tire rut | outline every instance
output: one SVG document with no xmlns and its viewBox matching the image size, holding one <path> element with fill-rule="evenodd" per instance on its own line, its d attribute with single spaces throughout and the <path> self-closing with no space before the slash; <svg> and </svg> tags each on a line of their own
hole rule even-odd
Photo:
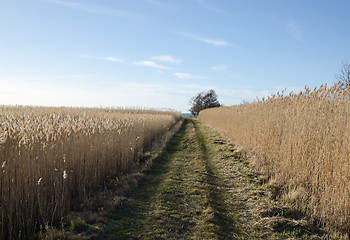
<svg viewBox="0 0 350 240">
<path fill-rule="evenodd" d="M 141 171 L 127 177 L 120 184 L 120 188 L 133 186 L 132 190 L 126 190 L 122 193 L 111 194 L 111 200 L 117 199 L 113 206 L 99 213 L 95 212 L 68 215 L 62 221 L 63 230 L 69 228 L 64 239 L 180 239 L 330 239 L 325 231 L 317 226 L 312 219 L 289 206 L 278 201 L 273 197 L 276 191 L 272 184 L 266 183 L 266 178 L 256 173 L 251 166 L 247 158 L 243 158 L 241 153 L 214 130 L 191 118 L 185 118 L 180 128 L 167 144 L 166 148 L 158 157 L 154 156 Z M 104 206 L 110 206 L 108 200 Z"/>
<path fill-rule="evenodd" d="M 235 227 L 236 220 L 230 213 L 230 207 L 225 204 L 226 189 L 210 159 L 210 153 L 206 146 L 204 137 L 194 120 L 186 119 L 179 131 L 169 143 L 163 154 L 158 158 L 137 187 L 128 196 L 122 206 L 117 209 L 112 215 L 112 222 L 107 232 L 108 239 L 234 239 L 239 231 Z"/>
<path fill-rule="evenodd" d="M 259 177 L 233 146 L 229 144 L 213 130 L 192 119 L 187 118 L 180 129 L 169 142 L 164 152 L 156 159 L 151 167 L 138 184 L 126 197 L 124 203 L 113 212 L 110 217 L 110 223 L 104 233 L 103 239 L 320 239 L 321 232 L 315 231 L 307 225 L 305 220 L 297 220 L 288 214 L 289 210 L 273 200 L 267 186 L 261 183 Z M 269 211 L 275 208 L 279 211 Z"/>
<path fill-rule="evenodd" d="M 238 220 L 234 214 L 232 202 L 231 204 L 227 204 L 227 198 L 229 197 L 228 186 L 226 186 L 211 158 L 212 153 L 208 148 L 206 143 L 206 139 L 200 129 L 197 122 L 194 122 L 194 125 L 198 142 L 200 146 L 202 153 L 202 160 L 205 166 L 206 171 L 204 175 L 204 180 L 206 184 L 208 203 L 211 208 L 213 212 L 213 218 L 212 220 L 216 227 L 215 227 L 214 231 L 219 239 L 236 239 L 240 238 L 241 232 L 237 226 Z"/>
</svg>

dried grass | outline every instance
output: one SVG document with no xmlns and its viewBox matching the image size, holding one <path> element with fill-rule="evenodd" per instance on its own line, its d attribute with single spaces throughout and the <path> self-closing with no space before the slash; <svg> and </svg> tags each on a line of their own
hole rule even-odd
<svg viewBox="0 0 350 240">
<path fill-rule="evenodd" d="M 155 111 L 119 109 L 46 108 L 40 107 L 12 107 L 0 106 L 0 193 L 0 229 L 0 239 L 29 239 L 39 227 L 49 226 L 58 220 L 69 211 L 73 199 L 78 202 L 85 202 L 93 190 L 107 183 L 111 179 L 128 172 L 138 164 L 144 150 L 150 146 L 154 140 L 166 133 L 182 116 L 178 113 L 167 111 Z"/>
<path fill-rule="evenodd" d="M 288 199 L 317 218 L 324 224 L 338 229 L 344 232 L 350 232 L 350 103 L 349 99 L 350 93 L 350 88 L 344 89 L 342 85 L 338 83 L 331 87 L 322 86 L 313 90 L 307 88 L 298 94 L 293 93 L 286 95 L 282 92 L 265 99 L 258 100 L 250 104 L 245 104 L 229 107 L 224 107 L 204 110 L 198 115 L 201 121 L 220 130 L 235 143 L 249 149 L 258 157 L 254 164 L 256 168 L 265 174 L 271 179 L 275 179 L 282 187 L 282 198 Z"/>
</svg>

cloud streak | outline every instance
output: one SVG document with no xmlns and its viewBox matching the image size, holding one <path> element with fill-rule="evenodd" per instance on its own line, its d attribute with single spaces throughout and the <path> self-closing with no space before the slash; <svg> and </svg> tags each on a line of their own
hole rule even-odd
<svg viewBox="0 0 350 240">
<path fill-rule="evenodd" d="M 110 56 L 108 57 L 99 57 L 87 55 L 81 55 L 81 58 L 91 59 L 100 60 L 115 62 L 118 62 L 119 63 L 123 61 L 121 59 Z"/>
<path fill-rule="evenodd" d="M 218 71 L 222 71 L 226 70 L 227 66 L 225 65 L 215 65 L 217 66 L 212 66 L 211 69 L 214 70 Z"/>
<path fill-rule="evenodd" d="M 215 7 L 210 4 L 205 0 L 195 0 L 195 2 L 197 2 L 199 6 L 212 12 L 223 15 L 227 16 L 231 15 L 229 13 L 221 9 Z"/>
<path fill-rule="evenodd" d="M 161 56 L 155 56 L 151 57 L 151 60 L 159 62 L 165 62 L 175 64 L 180 64 L 181 62 L 181 60 L 179 59 L 177 59 L 170 55 L 163 55 Z"/>
<path fill-rule="evenodd" d="M 72 9 L 79 10 L 90 13 L 106 15 L 119 17 L 134 18 L 140 18 L 140 16 L 129 12 L 113 8 L 110 8 L 93 5 L 77 2 L 66 1 L 60 0 L 46 0 L 54 4 L 63 6 L 68 7 Z"/>
<path fill-rule="evenodd" d="M 207 77 L 202 76 L 194 75 L 190 73 L 180 73 L 177 72 L 173 73 L 177 78 L 182 79 L 204 79 Z"/>
<path fill-rule="evenodd" d="M 134 62 L 134 65 L 139 66 L 144 66 L 154 68 L 161 70 L 167 70 L 171 69 L 171 68 L 164 65 L 159 64 L 153 61 L 149 61 L 147 60 L 145 61 L 140 61 Z"/>
<path fill-rule="evenodd" d="M 41 75 L 35 76 L 29 76 L 25 77 L 21 76 L 16 76 L 0 77 L 0 81 L 4 81 L 17 82 L 39 81 L 44 80 L 55 80 L 74 79 L 83 79 L 94 76 L 95 75 L 79 74 L 74 74 L 72 75 L 53 75 L 45 76 Z"/>
<path fill-rule="evenodd" d="M 212 39 L 200 38 L 196 39 L 203 42 L 204 42 L 208 44 L 211 44 L 217 46 L 229 46 L 229 45 L 226 41 L 217 39 Z"/>
<path fill-rule="evenodd" d="M 207 38 L 200 37 L 196 35 L 187 33 L 183 33 L 179 34 L 189 39 L 203 42 L 211 45 L 218 46 L 232 46 L 227 41 L 219 39 L 215 39 Z"/>
</svg>

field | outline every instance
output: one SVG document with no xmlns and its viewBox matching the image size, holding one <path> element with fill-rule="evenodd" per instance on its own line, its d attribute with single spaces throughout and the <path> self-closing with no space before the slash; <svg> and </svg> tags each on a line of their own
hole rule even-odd
<svg viewBox="0 0 350 240">
<path fill-rule="evenodd" d="M 323 86 L 317 89 L 311 90 L 306 87 L 304 92 L 287 94 L 282 93 L 248 104 L 204 110 L 198 115 L 201 121 L 217 129 L 235 143 L 242 147 L 248 152 L 253 152 L 255 159 L 253 163 L 254 167 L 269 178 L 276 191 L 276 197 L 292 204 L 299 209 L 306 212 L 326 226 L 338 229 L 346 233 L 350 232 L 350 160 L 350 103 L 349 98 L 350 92 L 349 88 L 345 89 L 340 83 L 331 87 Z"/>
<path fill-rule="evenodd" d="M 181 113 L 166 111 L 115 109 L 54 108 L 34 107 L 0 107 L 0 192 L 0 239 L 30 239 L 34 236 L 40 239 L 227 239 L 307 239 L 347 238 L 350 228 L 350 164 L 349 160 L 350 146 L 350 90 L 338 84 L 331 87 L 323 86 L 317 89 L 288 94 L 282 93 L 247 104 L 201 110 L 197 120 L 187 117 L 182 121 Z M 158 139 L 174 133 L 173 137 L 164 149 L 155 154 L 149 151 Z M 98 195 L 105 195 L 106 202 L 98 206 L 93 203 Z M 115 191 L 109 189 L 110 182 L 117 182 Z"/>
<path fill-rule="evenodd" d="M 158 138 L 167 132 L 181 119 L 180 113 L 165 111 L 114 109 L 53 108 L 35 107 L 12 107 L 0 106 L 0 113 L 0 190 L 1 194 L 0 199 L 0 239 L 15 239 L 30 238 L 36 230 L 42 227 L 49 226 L 57 221 L 68 212 L 73 202 L 83 203 L 89 198 L 89 194 L 97 188 L 105 185 L 111 178 L 115 178 L 129 171 L 138 165 L 143 153 Z"/>
<path fill-rule="evenodd" d="M 168 142 L 164 151 L 154 155 L 152 162 L 145 170 L 133 175 L 137 178 L 128 178 L 132 181 L 128 192 L 121 193 L 117 191 L 111 195 L 115 203 L 113 208 L 106 211 L 71 212 L 61 220 L 62 225 L 55 229 L 49 229 L 40 239 L 84 239 L 88 240 L 144 239 L 249 239 L 265 240 L 278 239 L 327 239 L 329 235 L 298 212 L 272 199 L 269 185 L 263 183 L 263 177 L 258 175 L 251 167 L 248 161 L 244 160 L 238 150 L 215 131 L 192 118 L 185 118 L 174 130 L 178 130 Z"/>
</svg>

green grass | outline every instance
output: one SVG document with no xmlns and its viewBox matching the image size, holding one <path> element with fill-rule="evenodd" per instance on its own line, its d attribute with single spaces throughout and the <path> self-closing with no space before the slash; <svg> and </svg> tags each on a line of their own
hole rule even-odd
<svg viewBox="0 0 350 240">
<path fill-rule="evenodd" d="M 279 203 L 271 200 L 271 186 L 265 183 L 266 179 L 254 172 L 247 160 L 243 159 L 238 151 L 213 130 L 191 118 L 186 118 L 179 130 L 168 143 L 164 151 L 154 160 L 152 165 L 138 182 L 136 186 L 124 196 L 120 206 L 110 213 L 104 222 L 108 224 L 98 232 L 94 231 L 91 239 L 289 239 L 317 239 L 323 233 L 310 227 L 300 213 L 296 213 L 288 207 L 280 207 Z M 84 235 L 85 239 L 90 239 Z"/>
</svg>

